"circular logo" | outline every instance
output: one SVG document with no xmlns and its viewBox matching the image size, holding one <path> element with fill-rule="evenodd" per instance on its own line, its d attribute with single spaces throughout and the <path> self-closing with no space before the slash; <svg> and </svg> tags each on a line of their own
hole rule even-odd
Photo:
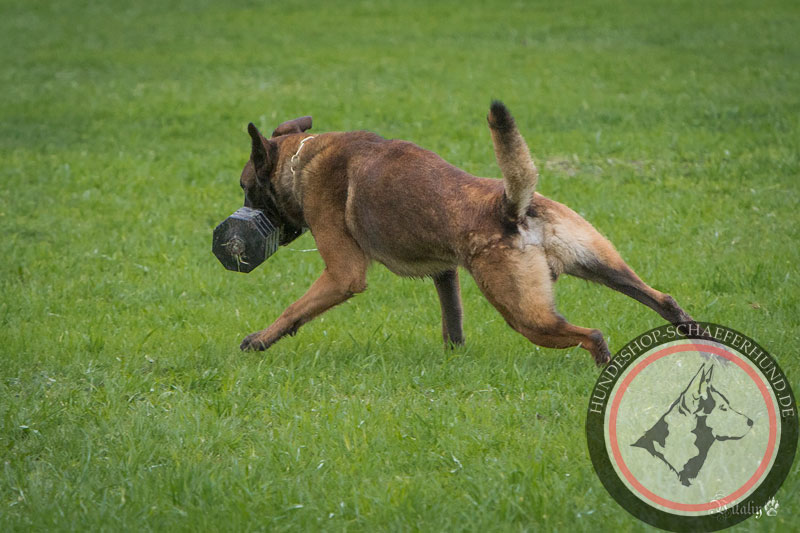
<svg viewBox="0 0 800 533">
<path fill-rule="evenodd" d="M 657 527 L 674 531 L 714 531 L 731 526 L 751 516 L 776 513 L 779 505 L 773 497 L 791 469 L 798 441 L 798 408 L 789 382 L 776 362 L 755 340 L 724 326 L 707 323 L 690 323 L 659 327 L 637 337 L 620 350 L 602 372 L 591 394 L 586 426 L 589 451 L 597 475 L 615 500 L 634 516 Z"/>
</svg>

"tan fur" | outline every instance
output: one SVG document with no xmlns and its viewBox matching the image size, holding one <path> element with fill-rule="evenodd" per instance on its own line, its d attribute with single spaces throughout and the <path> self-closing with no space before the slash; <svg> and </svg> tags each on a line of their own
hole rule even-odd
<svg viewBox="0 0 800 533">
<path fill-rule="evenodd" d="M 579 215 L 563 205 L 534 192 L 535 168 L 520 134 L 498 138 L 494 142 L 505 181 L 474 177 L 442 160 L 439 156 L 408 142 L 384 139 L 370 132 L 338 132 L 317 134 L 305 142 L 298 158 L 292 162 L 311 122 L 309 117 L 282 124 L 275 132 L 290 131 L 267 140 L 252 127 L 253 153 L 240 178 L 247 206 L 280 213 L 286 224 L 310 228 L 326 267 L 318 280 L 268 328 L 245 338 L 242 349 L 264 349 L 331 307 L 366 289 L 366 271 L 371 261 L 378 261 L 400 276 L 433 277 L 442 307 L 444 341 L 449 344 L 463 343 L 462 314 L 456 267 L 464 267 L 473 275 L 483 293 L 512 327 L 535 343 L 546 347 L 563 348 L 579 345 L 591 352 L 598 365 L 609 359 L 609 351 L 599 330 L 572 326 L 554 310 L 553 284 L 562 272 L 600 282 L 643 302 L 674 323 L 692 320 L 671 297 L 646 286 L 624 262 L 610 243 Z M 514 207 L 509 221 L 508 207 L 527 197 L 523 207 Z"/>
</svg>

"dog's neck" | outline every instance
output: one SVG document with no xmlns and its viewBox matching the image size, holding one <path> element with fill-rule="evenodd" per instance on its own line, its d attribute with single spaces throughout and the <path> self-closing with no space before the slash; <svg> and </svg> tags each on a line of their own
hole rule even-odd
<svg viewBox="0 0 800 533">
<path fill-rule="evenodd" d="M 288 156 L 292 147 L 287 145 L 287 155 L 283 158 L 283 162 L 278 172 L 277 181 L 282 184 L 277 187 L 283 220 L 299 233 L 304 225 L 303 206 L 303 192 L 306 166 L 317 156 L 312 152 L 309 156 L 309 149 L 306 145 L 317 136 L 308 135 L 302 138 L 292 156 Z"/>
</svg>

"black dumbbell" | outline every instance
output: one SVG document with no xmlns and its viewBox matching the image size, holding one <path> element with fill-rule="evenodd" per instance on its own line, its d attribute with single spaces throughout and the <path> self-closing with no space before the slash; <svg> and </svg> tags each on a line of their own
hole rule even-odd
<svg viewBox="0 0 800 533">
<path fill-rule="evenodd" d="M 264 213 L 258 210 L 246 207 L 241 207 L 216 227 L 213 233 L 212 251 L 225 268 L 229 270 L 248 273 L 253 270 L 267 258 L 277 251 L 280 241 L 280 229 L 268 219 Z"/>
</svg>

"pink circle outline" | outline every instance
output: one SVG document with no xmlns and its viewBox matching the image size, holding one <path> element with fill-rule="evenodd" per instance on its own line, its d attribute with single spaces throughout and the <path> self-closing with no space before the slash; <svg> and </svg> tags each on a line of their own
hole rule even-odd
<svg viewBox="0 0 800 533">
<path fill-rule="evenodd" d="M 679 511 L 700 512 L 722 507 L 736 500 L 745 493 L 759 480 L 766 469 L 773 454 L 777 432 L 776 413 L 768 391 L 763 382 L 753 369 L 738 357 L 716 346 L 701 344 L 682 344 L 665 348 L 649 356 L 635 367 L 625 378 L 619 387 L 612 403 L 609 422 L 609 439 L 613 454 L 619 468 L 629 483 L 645 497 L 655 503 L 665 507 Z M 675 353 L 691 350 L 700 351 L 717 355 L 725 358 L 733 362 L 748 374 L 758 387 L 765 402 L 768 411 L 770 431 L 766 453 L 757 470 L 743 486 L 724 498 L 701 504 L 685 504 L 668 500 L 651 492 L 636 479 L 625 464 L 619 449 L 616 433 L 616 421 L 619 407 L 623 394 L 632 381 L 645 367 L 659 359 Z"/>
</svg>

